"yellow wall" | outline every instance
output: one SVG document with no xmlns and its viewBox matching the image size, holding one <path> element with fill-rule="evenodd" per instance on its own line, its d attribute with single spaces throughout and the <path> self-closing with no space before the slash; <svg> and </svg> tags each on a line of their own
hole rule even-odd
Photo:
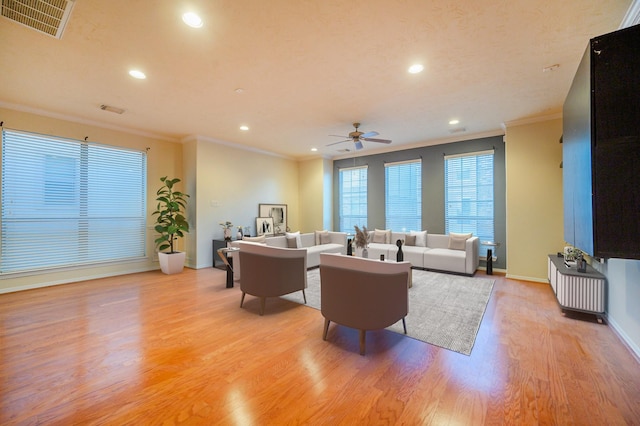
<svg viewBox="0 0 640 426">
<path fill-rule="evenodd" d="M 300 229 L 299 198 L 299 180 L 298 165 L 296 161 L 278 156 L 232 146 L 202 137 L 196 137 L 195 140 L 187 142 L 185 157 L 194 157 L 193 169 L 186 174 L 195 176 L 195 191 L 197 195 L 196 217 L 193 225 L 197 231 L 196 253 L 194 258 L 192 249 L 189 265 L 196 268 L 208 267 L 212 265 L 212 239 L 223 239 L 223 232 L 219 223 L 229 221 L 234 224 L 234 239 L 237 225 L 250 226 L 252 235 L 256 234 L 255 223 L 260 203 L 287 205 L 287 220 L 289 228 L 294 231 Z M 193 182 L 189 181 L 186 186 L 191 187 Z"/>
<path fill-rule="evenodd" d="M 314 159 L 299 162 L 300 200 L 300 230 L 302 233 L 325 229 L 332 230 L 332 161 L 325 159 Z"/>
<path fill-rule="evenodd" d="M 155 208 L 155 194 L 160 184 L 160 176 L 180 177 L 182 173 L 182 146 L 178 144 L 146 136 L 141 136 L 91 125 L 47 117 L 31 113 L 0 108 L 0 120 L 5 122 L 3 127 L 82 140 L 87 136 L 89 141 L 140 150 L 149 148 L 147 165 L 148 169 L 147 206 L 148 215 L 147 240 L 147 260 L 71 270 L 63 270 L 33 275 L 16 275 L 0 277 L 0 293 L 10 291 L 38 287 L 99 277 L 156 269 L 158 269 L 153 242 L 154 238 L 151 213 Z M 54 241 L 49 241 L 43 235 L 43 244 L 50 244 L 52 250 L 56 250 Z"/>
<path fill-rule="evenodd" d="M 533 123 L 506 126 L 506 205 L 508 277 L 547 282 L 547 255 L 561 250 L 564 246 L 563 232 L 562 171 L 560 165 L 562 158 L 562 146 L 559 142 L 562 132 L 562 119 L 554 119 Z"/>
</svg>

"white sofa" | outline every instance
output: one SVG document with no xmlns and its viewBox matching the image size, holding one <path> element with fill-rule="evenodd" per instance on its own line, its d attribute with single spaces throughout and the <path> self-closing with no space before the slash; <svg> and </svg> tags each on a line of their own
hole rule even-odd
<svg viewBox="0 0 640 426">
<path fill-rule="evenodd" d="M 312 268 L 320 266 L 320 253 L 335 253 L 346 254 L 347 250 L 347 234 L 342 232 L 335 232 L 329 231 L 325 233 L 324 244 L 322 244 L 320 233 L 315 232 L 309 233 L 301 233 L 299 236 L 300 247 L 291 247 L 286 235 L 273 236 L 264 238 L 264 242 L 248 241 L 233 241 L 230 246 L 240 248 L 242 244 L 264 244 L 272 247 L 305 249 L 307 254 L 306 268 Z M 231 255 L 233 259 L 234 280 L 239 280 L 240 276 L 240 258 L 233 253 Z M 256 240 L 254 238 L 249 240 Z"/>
<path fill-rule="evenodd" d="M 451 239 L 450 235 L 433 234 L 426 232 L 426 242 L 424 246 L 418 245 L 412 246 L 402 245 L 402 250 L 404 254 L 404 260 L 410 262 L 412 267 L 470 275 L 474 274 L 479 265 L 479 238 L 475 236 L 464 239 L 463 243 L 450 244 Z M 397 239 L 405 240 L 407 233 L 401 233 L 391 232 L 385 243 L 375 242 L 370 242 L 368 248 L 368 258 L 378 259 L 382 253 L 388 259 L 395 259 L 398 251 L 396 244 Z M 374 231 L 370 231 L 370 241 L 374 241 L 373 237 Z M 456 238 L 461 234 L 452 234 Z M 456 246 L 460 248 L 449 248 Z M 358 249 L 357 253 L 362 252 Z"/>
<path fill-rule="evenodd" d="M 301 247 L 294 247 L 307 249 L 307 268 L 312 268 L 320 265 L 320 253 L 337 253 L 346 254 L 347 250 L 347 234 L 342 232 L 334 232 L 330 231 L 326 233 L 330 241 L 322 244 L 317 233 L 301 233 L 300 236 Z M 269 237 L 265 238 L 266 245 L 275 247 L 286 248 L 295 248 L 289 247 L 286 235 Z"/>
</svg>

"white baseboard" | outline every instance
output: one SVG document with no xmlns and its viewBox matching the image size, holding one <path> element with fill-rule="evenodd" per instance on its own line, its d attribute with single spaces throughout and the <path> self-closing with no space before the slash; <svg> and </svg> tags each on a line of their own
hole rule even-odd
<svg viewBox="0 0 640 426">
<path fill-rule="evenodd" d="M 147 266 L 149 267 L 134 268 L 130 270 L 111 273 L 106 273 L 83 276 L 71 279 L 65 279 L 34 283 L 30 285 L 24 285 L 6 288 L 0 288 L 0 294 L 9 293 L 20 291 L 47 287 L 68 284 L 78 282 L 104 278 L 121 275 L 157 270 L 160 268 L 156 266 Z"/>
<path fill-rule="evenodd" d="M 614 319 L 607 315 L 606 319 L 611 328 L 614 332 L 620 339 L 635 357 L 640 364 L 640 347 L 637 346 L 623 330 L 615 321 Z"/>
</svg>

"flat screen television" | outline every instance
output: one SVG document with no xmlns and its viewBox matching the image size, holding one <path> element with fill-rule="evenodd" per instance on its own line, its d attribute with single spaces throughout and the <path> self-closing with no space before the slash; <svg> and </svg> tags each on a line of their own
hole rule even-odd
<svg viewBox="0 0 640 426">
<path fill-rule="evenodd" d="M 563 171 L 564 237 L 567 242 L 592 256 L 603 258 L 617 258 L 640 259 L 640 25 L 631 27 L 591 39 L 584 54 L 563 107 Z"/>
</svg>

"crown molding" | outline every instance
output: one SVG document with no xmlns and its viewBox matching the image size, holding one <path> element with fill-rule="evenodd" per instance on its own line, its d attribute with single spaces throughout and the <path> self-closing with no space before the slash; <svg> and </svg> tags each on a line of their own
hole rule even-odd
<svg viewBox="0 0 640 426">
<path fill-rule="evenodd" d="M 397 146 L 390 146 L 383 148 L 371 150 L 357 151 L 337 155 L 332 157 L 334 161 L 339 160 L 360 157 L 387 153 L 392 152 L 403 151 L 418 148 L 467 141 L 489 137 L 500 136 L 504 136 L 505 132 L 501 129 L 500 130 L 496 129 L 496 130 L 458 135 L 444 138 L 429 140 L 413 144 L 409 144 Z"/>
<path fill-rule="evenodd" d="M 562 113 L 551 114 L 547 115 L 531 117 L 505 122 L 501 125 L 506 132 L 506 128 L 521 125 L 532 124 L 547 121 L 558 119 L 562 119 Z"/>
<path fill-rule="evenodd" d="M 281 158 L 288 160 L 296 160 L 295 158 L 270 151 L 264 150 L 257 148 L 249 146 L 222 140 L 200 135 L 189 135 L 179 141 L 182 143 L 191 142 L 191 141 L 211 143 L 226 146 L 232 148 L 260 154 L 265 155 Z"/>
<path fill-rule="evenodd" d="M 177 139 L 158 134 L 129 128 L 92 120 L 84 119 L 79 117 L 48 111 L 19 104 L 8 103 L 0 100 L 0 108 L 5 108 L 11 110 L 28 113 L 45 117 L 86 125 L 97 127 L 129 134 L 176 143 L 180 142 Z"/>
</svg>

